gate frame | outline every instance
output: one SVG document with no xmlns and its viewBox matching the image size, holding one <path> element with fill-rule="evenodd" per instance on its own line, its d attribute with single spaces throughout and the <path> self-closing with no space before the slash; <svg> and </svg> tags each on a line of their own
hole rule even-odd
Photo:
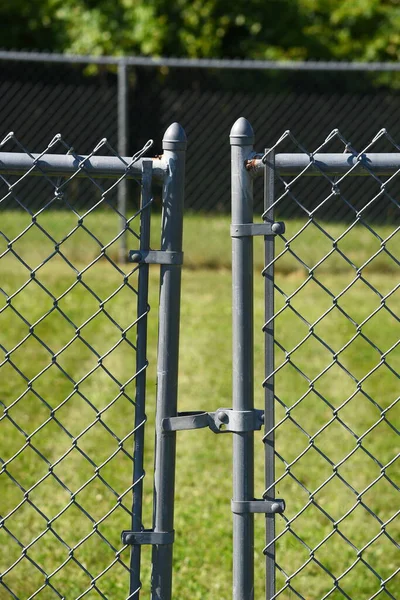
<svg viewBox="0 0 400 600">
<path fill-rule="evenodd" d="M 119 254 L 120 261 L 138 263 L 136 362 L 135 421 L 133 425 L 133 467 L 131 529 L 121 533 L 122 544 L 131 547 L 129 578 L 129 600 L 139 600 L 141 587 L 140 576 L 141 545 L 150 544 L 153 548 L 152 557 L 151 594 L 152 600 L 170 600 L 172 591 L 172 571 L 176 438 L 176 431 L 166 431 L 162 426 L 163 419 L 177 416 L 178 364 L 181 285 L 185 157 L 187 142 L 185 131 L 178 123 L 173 123 L 166 131 L 162 141 L 163 155 L 152 158 L 142 158 L 143 153 L 151 147 L 149 141 L 138 154 L 131 158 L 114 152 L 112 156 L 95 155 L 101 144 L 89 156 L 80 156 L 75 153 L 55 154 L 45 151 L 40 154 L 32 154 L 28 152 L 0 152 L 0 174 L 11 175 L 67 178 L 71 176 L 90 179 L 107 178 L 117 180 L 118 194 L 119 236 L 122 241 L 123 255 Z M 148 288 L 150 264 L 160 264 L 160 291 L 158 310 L 157 381 L 156 412 L 156 439 L 154 456 L 153 509 L 153 529 L 144 529 L 142 517 L 144 434 L 146 418 L 145 409 L 146 392 Z M 128 226 L 125 214 L 127 179 L 141 179 L 141 206 L 136 216 L 140 216 L 140 230 L 139 249 L 126 251 L 125 231 Z M 162 183 L 161 250 L 150 250 L 150 221 L 152 201 L 152 184 L 154 180 Z M 124 205 L 121 213 L 121 197 Z M 123 142 L 122 150 L 127 146 Z"/>
<path fill-rule="evenodd" d="M 241 116 L 234 124 L 230 133 L 231 154 L 232 242 L 232 321 L 233 343 L 232 354 L 233 376 L 233 410 L 260 412 L 254 409 L 253 328 L 254 319 L 253 312 L 254 295 L 253 284 L 253 235 L 264 235 L 265 261 L 267 267 L 263 270 L 265 306 L 264 346 L 265 350 L 264 409 L 265 491 L 261 500 L 254 500 L 254 432 L 233 432 L 233 600 L 254 600 L 254 513 L 264 513 L 266 520 L 266 546 L 264 551 L 266 558 L 266 600 L 272 600 L 276 593 L 275 528 L 275 515 L 285 511 L 285 500 L 274 498 L 275 466 L 274 347 L 274 276 L 275 236 L 285 233 L 285 224 L 274 220 L 274 186 L 275 172 L 285 176 L 339 176 L 390 176 L 400 170 L 400 153 L 320 153 L 310 154 L 306 152 L 275 154 L 274 148 L 266 149 L 262 155 L 254 151 L 254 131 L 248 120 Z M 264 202 L 263 223 L 253 224 L 253 180 L 259 176 L 264 176 Z"/>
</svg>

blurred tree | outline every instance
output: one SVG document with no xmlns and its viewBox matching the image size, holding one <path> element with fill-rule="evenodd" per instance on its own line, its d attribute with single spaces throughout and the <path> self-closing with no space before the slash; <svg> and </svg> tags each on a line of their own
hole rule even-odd
<svg viewBox="0 0 400 600">
<path fill-rule="evenodd" d="M 59 3 L 52 0 L 0 0 L 0 23 L 1 45 L 2 49 L 31 50 L 36 49 L 60 50 L 70 42 L 57 20 L 56 13 Z"/>
<path fill-rule="evenodd" d="M 101 54 L 134 54 L 171 56 L 267 59 L 342 59 L 367 61 L 376 60 L 400 60 L 400 0 L 238 0 L 234 3 L 228 0 L 102 0 L 1 0 L 0 9 L 2 48 L 47 50 L 62 52 Z"/>
</svg>

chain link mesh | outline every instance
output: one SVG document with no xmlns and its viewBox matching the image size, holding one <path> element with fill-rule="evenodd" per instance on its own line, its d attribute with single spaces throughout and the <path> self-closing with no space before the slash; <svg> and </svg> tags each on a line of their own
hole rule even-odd
<svg viewBox="0 0 400 600">
<path fill-rule="evenodd" d="M 274 428 L 276 481 L 264 493 L 265 498 L 275 488 L 275 497 L 286 499 L 286 512 L 278 518 L 275 540 L 264 549 L 265 554 L 276 543 L 277 588 L 274 597 L 290 598 L 398 598 L 399 580 L 398 555 L 399 518 L 398 503 L 399 480 L 395 465 L 399 449 L 399 408 L 400 332 L 398 311 L 400 298 L 399 271 L 399 203 L 394 192 L 399 179 L 399 170 L 387 177 L 378 176 L 370 170 L 365 177 L 352 177 L 354 167 L 341 176 L 331 177 L 321 170 L 304 185 L 303 181 L 317 166 L 312 163 L 315 152 L 349 152 L 357 156 L 367 152 L 399 152 L 399 146 L 384 129 L 358 152 L 338 130 L 334 130 L 313 152 L 308 152 L 288 130 L 274 146 L 275 153 L 285 152 L 306 153 L 311 162 L 298 176 L 284 177 L 277 173 L 273 208 L 277 214 L 283 203 L 294 203 L 298 218 L 287 222 L 286 233 L 277 239 L 275 258 L 265 271 L 273 264 L 275 273 L 275 315 L 263 328 L 275 326 L 275 369 L 266 378 L 264 385 L 274 376 L 275 384 L 276 422 Z M 346 219 L 326 220 L 327 210 L 339 215 L 344 208 Z M 389 217 L 384 224 L 378 219 L 384 208 Z"/>
<path fill-rule="evenodd" d="M 139 247 L 141 210 L 126 219 L 115 209 L 114 194 L 130 167 L 150 147 L 151 141 L 127 165 L 105 138 L 96 144 L 86 158 L 78 157 L 76 172 L 62 178 L 49 177 L 41 169 L 38 160 L 53 152 L 74 154 L 74 150 L 61 135 L 56 135 L 46 146 L 29 170 L 19 177 L 0 175 L 0 205 L 3 209 L 0 253 L 2 276 L 0 300 L 1 393 L 0 526 L 0 597 L 5 598 L 126 598 L 129 581 L 129 549 L 120 543 L 121 530 L 131 528 L 132 491 L 144 477 L 144 472 L 133 481 L 134 439 L 136 431 L 145 426 L 145 419 L 135 427 L 136 380 L 148 364 L 138 365 L 136 358 L 138 324 L 148 313 L 136 314 L 140 265 L 121 265 L 118 261 L 118 240 L 125 235 L 131 248 Z M 117 180 L 98 180 L 85 170 L 85 163 L 98 153 L 119 158 L 126 172 Z M 11 132 L 0 142 L 1 151 L 19 151 L 32 156 Z M 40 198 L 33 206 L 25 201 L 31 192 L 32 174 L 40 174 Z M 91 206 L 86 210 L 78 210 L 77 206 Z"/>
<path fill-rule="evenodd" d="M 136 379 L 148 364 L 137 366 L 137 325 L 148 313 L 137 314 L 131 304 L 137 301 L 139 266 L 129 268 L 118 263 L 119 239 L 126 234 L 130 249 L 140 245 L 139 211 L 127 219 L 116 210 L 115 193 L 125 174 L 117 181 L 99 180 L 85 173 L 85 159 L 71 176 L 57 179 L 41 173 L 38 201 L 30 205 L 32 173 L 41 169 L 36 163 L 21 177 L 0 175 L 0 204 L 2 211 L 0 316 L 2 433 L 0 535 L 2 549 L 0 588 L 7 598 L 126 598 L 130 551 L 120 543 L 120 532 L 130 528 L 133 490 L 145 473 L 132 482 Z M 276 597 L 323 598 L 396 598 L 398 571 L 396 559 L 398 528 L 396 459 L 398 455 L 399 288 L 398 230 L 399 206 L 396 193 L 400 172 L 384 178 L 370 171 L 367 177 L 351 177 L 352 170 L 340 177 L 305 177 L 312 164 L 296 177 L 277 176 L 274 207 L 276 214 L 286 213 L 286 205 L 296 206 L 285 233 L 276 240 L 275 273 L 276 311 L 273 318 L 276 334 L 276 365 L 273 373 L 276 384 L 276 496 L 286 499 L 286 511 L 278 521 L 276 537 L 278 580 Z M 287 131 L 272 148 L 277 152 L 304 152 L 312 159 L 314 152 L 358 152 L 337 129 L 311 154 Z M 384 129 L 360 152 L 400 150 Z M 75 153 L 62 136 L 54 136 L 39 157 L 58 150 Z M 29 153 L 12 133 L 1 141 L 0 150 Z M 86 160 L 102 151 L 119 158 L 105 138 L 96 144 Z"/>
</svg>

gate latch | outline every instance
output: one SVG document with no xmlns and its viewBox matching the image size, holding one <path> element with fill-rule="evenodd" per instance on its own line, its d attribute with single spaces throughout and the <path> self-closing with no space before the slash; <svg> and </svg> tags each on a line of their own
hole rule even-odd
<svg viewBox="0 0 400 600">
<path fill-rule="evenodd" d="M 241 433 L 251 431 L 260 430 L 264 422 L 264 411 L 256 409 L 245 411 L 237 411 L 225 408 L 221 408 L 214 412 L 202 412 L 198 411 L 190 412 L 183 412 L 174 417 L 164 418 L 162 421 L 162 428 L 164 432 L 197 429 L 208 427 L 215 433 L 225 433 L 230 432 Z"/>
</svg>

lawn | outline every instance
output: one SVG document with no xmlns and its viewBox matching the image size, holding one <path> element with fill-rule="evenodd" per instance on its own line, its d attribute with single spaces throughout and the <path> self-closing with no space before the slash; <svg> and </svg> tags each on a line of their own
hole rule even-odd
<svg viewBox="0 0 400 600">
<path fill-rule="evenodd" d="M 93 211 L 78 228 L 74 214 L 57 211 L 41 214 L 35 224 L 20 212 L 2 212 L 0 254 L 12 239 L 11 249 L 1 259 L 0 329 L 1 361 L 0 398 L 5 413 L 0 422 L 1 474 L 0 516 L 6 518 L 0 531 L 0 570 L 3 574 L 0 598 L 25 600 L 44 586 L 34 598 L 74 600 L 97 583 L 84 598 L 122 600 L 128 596 L 127 550 L 116 560 L 121 530 L 130 528 L 134 380 L 137 269 L 114 263 L 118 255 L 117 224 L 113 212 Z M 330 599 L 388 597 L 380 582 L 389 579 L 384 588 L 395 598 L 400 583 L 392 576 L 398 566 L 398 550 L 393 542 L 399 534 L 399 521 L 395 519 L 399 479 L 394 461 L 399 449 L 398 373 L 400 369 L 399 334 L 399 270 L 392 256 L 398 255 L 393 225 L 377 225 L 378 238 L 362 225 L 348 230 L 345 224 L 326 222 L 323 226 L 336 241 L 338 250 L 329 255 L 333 243 L 312 223 L 286 247 L 277 240 L 276 292 L 276 397 L 277 496 L 286 499 L 287 510 L 277 521 L 278 588 L 282 598 L 322 599 L 333 588 Z M 231 287 L 229 222 L 228 217 L 189 215 L 185 219 L 179 395 L 179 410 L 211 410 L 231 404 Z M 231 599 L 231 437 L 201 430 L 178 433 L 177 456 L 174 568 L 174 599 Z M 146 431 L 144 525 L 151 528 L 157 322 L 158 268 L 151 267 Z M 262 239 L 255 240 L 255 349 L 256 407 L 263 406 L 263 260 Z M 256 599 L 263 598 L 263 516 L 256 514 Z M 256 498 L 264 492 L 262 432 L 256 432 Z M 150 549 L 143 547 L 143 598 L 149 591 Z M 286 239 L 290 239 L 305 223 L 288 221 Z M 152 228 L 153 247 L 157 247 L 159 220 L 156 215 Z M 137 238 L 130 232 L 128 248 L 137 247 Z M 100 249 L 105 246 L 112 261 L 100 256 Z"/>
</svg>

